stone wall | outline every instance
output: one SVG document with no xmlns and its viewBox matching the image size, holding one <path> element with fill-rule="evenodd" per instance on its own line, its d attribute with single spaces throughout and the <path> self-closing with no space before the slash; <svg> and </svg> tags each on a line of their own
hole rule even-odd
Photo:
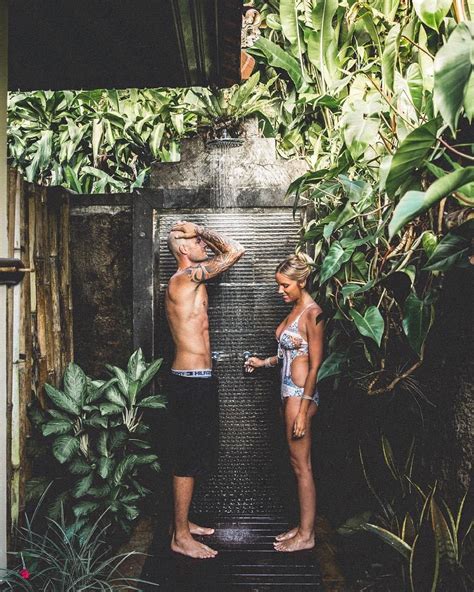
<svg viewBox="0 0 474 592">
<path fill-rule="evenodd" d="M 74 197 L 71 209 L 71 252 L 74 322 L 75 361 L 92 377 L 104 376 L 104 363 L 124 366 L 132 350 L 132 215 L 130 196 L 81 196 Z"/>
<path fill-rule="evenodd" d="M 241 137 L 243 141 L 242 145 L 225 149 L 225 145 L 216 144 L 212 149 L 200 135 L 181 142 L 181 161 L 174 163 L 156 163 L 151 172 L 150 188 L 162 194 L 163 208 L 192 207 L 228 207 L 285 207 L 292 206 L 292 201 L 286 198 L 286 192 L 291 182 L 306 172 L 308 164 L 302 159 L 286 160 L 278 156 L 274 138 L 265 138 L 260 136 L 256 120 L 250 120 L 245 125 Z"/>
</svg>

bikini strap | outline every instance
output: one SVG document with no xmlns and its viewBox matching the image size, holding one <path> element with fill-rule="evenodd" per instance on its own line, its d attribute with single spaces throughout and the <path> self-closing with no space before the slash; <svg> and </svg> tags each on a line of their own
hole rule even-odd
<svg viewBox="0 0 474 592">
<path fill-rule="evenodd" d="M 307 309 L 308 310 L 310 307 L 315 306 L 316 306 L 316 303 L 312 303 L 310 304 L 304 308 L 295 320 L 294 322 L 299 322 L 299 321 L 301 317 Z"/>
</svg>

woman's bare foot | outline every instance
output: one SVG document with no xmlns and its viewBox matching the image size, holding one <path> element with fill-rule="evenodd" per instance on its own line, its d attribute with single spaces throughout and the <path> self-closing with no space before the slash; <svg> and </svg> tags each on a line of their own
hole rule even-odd
<svg viewBox="0 0 474 592">
<path fill-rule="evenodd" d="M 174 535 L 171 542 L 171 547 L 172 551 L 194 558 L 202 559 L 213 558 L 217 555 L 217 551 L 197 541 L 190 536 L 183 536 L 182 538 L 178 538 Z"/>
<path fill-rule="evenodd" d="M 214 528 L 204 527 L 191 522 L 188 523 L 191 534 L 202 536 L 212 535 L 215 531 L 215 529 Z"/>
<path fill-rule="evenodd" d="M 274 543 L 274 547 L 276 551 L 283 552 L 293 552 L 311 549 L 315 546 L 314 533 L 308 537 L 304 536 L 299 532 L 293 537 L 284 541 L 279 541 Z"/>
<path fill-rule="evenodd" d="M 299 527 L 294 527 L 288 531 L 280 534 L 274 538 L 277 541 L 282 541 L 287 540 L 294 537 L 298 531 Z"/>
</svg>

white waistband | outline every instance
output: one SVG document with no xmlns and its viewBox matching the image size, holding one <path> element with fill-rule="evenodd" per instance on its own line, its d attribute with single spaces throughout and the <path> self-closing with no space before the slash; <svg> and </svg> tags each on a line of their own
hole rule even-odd
<svg viewBox="0 0 474 592">
<path fill-rule="evenodd" d="M 194 378 L 208 378 L 212 377 L 212 369 L 207 369 L 185 370 L 171 369 L 171 373 L 178 376 Z"/>
</svg>

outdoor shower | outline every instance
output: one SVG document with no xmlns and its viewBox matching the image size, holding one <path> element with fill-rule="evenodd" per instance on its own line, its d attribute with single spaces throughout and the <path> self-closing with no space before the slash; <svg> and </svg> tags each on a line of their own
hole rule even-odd
<svg viewBox="0 0 474 592">
<path fill-rule="evenodd" d="M 135 338 L 137 343 L 150 343 L 154 357 L 163 357 L 170 362 L 174 352 L 164 312 L 164 292 L 169 279 L 175 270 L 175 262 L 166 246 L 167 235 L 174 222 L 183 219 L 210 227 L 242 243 L 246 249 L 244 257 L 226 273 L 208 283 L 211 347 L 215 354 L 215 368 L 219 385 L 220 415 L 220 441 L 218 473 L 209 482 L 198 485 L 193 504 L 198 513 L 218 515 L 244 515 L 281 514 L 284 509 L 280 490 L 282 481 L 278 465 L 285 447 L 279 415 L 279 371 L 268 371 L 250 379 L 242 374 L 242 363 L 244 351 L 258 352 L 266 356 L 274 353 L 276 346 L 274 329 L 288 311 L 277 294 L 274 279 L 276 265 L 294 250 L 298 240 L 299 220 L 293 218 L 292 205 L 283 199 L 288 185 L 305 170 L 305 162 L 280 160 L 276 156 L 274 140 L 260 137 L 255 121 L 245 125 L 241 138 L 233 138 L 227 134 L 206 143 L 202 136 L 183 141 L 180 163 L 157 163 L 152 172 L 152 188 L 143 193 L 134 204 L 136 211 L 137 275 L 133 283 L 141 287 Z M 150 252 L 152 262 L 147 272 L 142 269 L 145 252 Z M 143 287 L 144 272 L 151 289 Z"/>
</svg>

